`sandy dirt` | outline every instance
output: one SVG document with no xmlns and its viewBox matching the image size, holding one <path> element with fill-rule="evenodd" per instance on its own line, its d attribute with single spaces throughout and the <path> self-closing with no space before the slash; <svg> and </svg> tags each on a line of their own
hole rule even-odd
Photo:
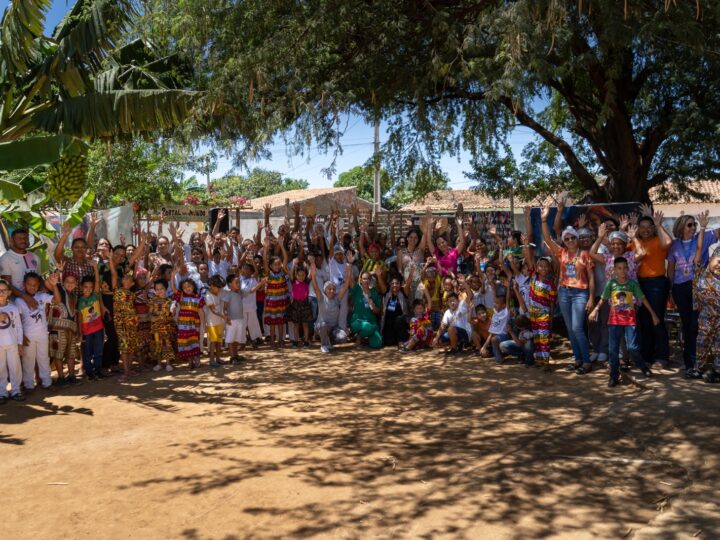
<svg viewBox="0 0 720 540">
<path fill-rule="evenodd" d="M 518 365 L 495 366 L 493 361 L 464 356 L 448 359 L 436 354 L 402 356 L 390 350 L 374 352 L 349 348 L 341 354 L 323 355 L 316 351 L 253 352 L 246 366 L 144 374 L 126 386 L 110 380 L 54 391 L 37 390 L 26 402 L 0 406 L 0 473 L 5 489 L 1 514 L 5 538 L 183 538 L 190 539 L 301 538 L 466 538 L 470 539 L 587 538 L 720 538 L 718 491 L 720 484 L 720 387 L 682 380 L 676 373 L 661 372 L 643 388 L 630 384 L 607 390 L 605 373 L 597 372 L 582 377 L 560 370 L 548 373 Z"/>
</svg>

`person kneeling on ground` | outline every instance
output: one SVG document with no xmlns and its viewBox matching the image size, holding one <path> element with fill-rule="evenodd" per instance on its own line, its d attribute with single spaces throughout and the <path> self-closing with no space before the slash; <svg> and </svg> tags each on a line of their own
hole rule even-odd
<svg viewBox="0 0 720 540">
<path fill-rule="evenodd" d="M 524 315 L 520 315 L 514 321 L 516 332 L 513 328 L 513 324 L 508 324 L 506 329 L 510 339 L 499 342 L 499 348 L 502 355 L 518 356 L 520 360 L 528 367 L 532 366 L 534 362 L 533 332 L 532 332 L 529 318 Z"/>
<path fill-rule="evenodd" d="M 346 341 L 348 337 L 340 322 L 341 303 L 347 292 L 352 280 L 352 262 L 346 266 L 342 289 L 337 293 L 337 286 L 334 281 L 329 280 L 325 282 L 321 292 L 317 279 L 317 267 L 313 258 L 310 268 L 310 278 L 318 303 L 318 316 L 315 325 L 315 330 L 320 337 L 322 353 L 329 353 L 332 349 L 334 343 L 341 343 Z M 350 253 L 348 257 L 349 261 L 353 261 L 353 257 Z"/>
<path fill-rule="evenodd" d="M 432 347 L 433 337 L 432 323 L 430 316 L 430 311 L 422 299 L 416 299 L 413 303 L 413 307 L 414 315 L 410 322 L 409 329 L 410 338 L 405 342 L 400 345 L 401 352 L 409 352 L 413 350 L 428 348 Z"/>
<path fill-rule="evenodd" d="M 489 345 L 492 345 L 492 351 L 497 364 L 502 364 L 503 358 L 500 348 L 500 344 L 505 341 L 511 340 L 511 336 L 507 332 L 507 327 L 510 320 L 510 314 L 507 308 L 507 293 L 508 289 L 497 287 L 494 302 L 493 313 L 489 330 L 489 336 L 481 348 L 480 353 L 484 357 L 487 353 Z"/>
<path fill-rule="evenodd" d="M 450 349 L 445 353 L 450 355 L 457 354 L 462 346 L 469 344 L 471 340 L 479 350 L 480 346 L 479 336 L 474 332 L 470 323 L 470 308 L 473 294 L 469 293 L 461 303 L 457 294 L 453 292 L 447 295 L 448 310 L 446 310 L 436 337 L 433 341 L 433 346 L 436 347 L 440 341 L 450 344 Z"/>
</svg>

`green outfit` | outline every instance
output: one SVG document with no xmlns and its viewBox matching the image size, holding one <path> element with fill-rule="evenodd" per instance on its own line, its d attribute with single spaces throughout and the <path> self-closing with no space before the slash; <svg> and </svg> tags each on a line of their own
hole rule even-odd
<svg viewBox="0 0 720 540">
<path fill-rule="evenodd" d="M 380 348 L 382 344 L 382 337 L 376 316 L 366 301 L 362 288 L 358 283 L 351 288 L 349 292 L 353 302 L 353 310 L 350 326 L 353 332 L 364 338 L 368 338 L 370 347 L 375 348 Z M 374 289 L 370 289 L 370 298 L 374 305 L 381 307 L 382 301 L 378 292 Z"/>
</svg>

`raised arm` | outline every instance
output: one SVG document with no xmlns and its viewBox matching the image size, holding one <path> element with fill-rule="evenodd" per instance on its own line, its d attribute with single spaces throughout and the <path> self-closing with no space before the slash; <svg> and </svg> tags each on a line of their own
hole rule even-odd
<svg viewBox="0 0 720 540">
<path fill-rule="evenodd" d="M 541 218 L 543 239 L 551 252 L 554 256 L 558 256 L 562 248 L 555 241 L 551 236 L 547 221 L 550 213 L 550 208 L 547 206 L 545 206 L 542 211 Z M 558 208 L 558 213 L 560 213 L 560 208 Z"/>
<path fill-rule="evenodd" d="M 598 252 L 606 237 L 607 233 L 607 228 L 605 223 L 603 223 L 599 226 L 597 238 L 593 244 L 589 253 L 592 259 L 597 262 L 603 264 L 605 261 L 604 256 L 598 253 Z"/>
<path fill-rule="evenodd" d="M 424 247 L 430 250 L 433 255 L 436 249 L 432 236 L 433 220 L 432 212 L 429 206 L 426 210 L 426 217 L 425 230 L 423 235 Z"/>
<path fill-rule="evenodd" d="M 61 235 L 55 248 L 54 254 L 56 262 L 58 265 L 68 260 L 64 253 L 64 247 L 70 234 L 72 230 L 69 221 L 65 221 L 62 227 L 61 231 Z"/>
<path fill-rule="evenodd" d="M 554 220 L 553 229 L 557 237 L 560 237 L 562 229 L 562 215 L 565 208 L 567 202 L 566 197 L 562 197 L 558 203 L 557 212 Z"/>
<path fill-rule="evenodd" d="M 116 268 L 112 252 L 109 258 L 109 263 L 111 275 L 111 286 L 113 291 L 117 289 L 118 283 Z"/>
<path fill-rule="evenodd" d="M 88 247 L 94 253 L 96 245 L 95 240 L 95 234 L 96 228 L 99 223 L 102 219 L 97 213 L 92 213 L 89 220 L 89 227 L 88 231 L 86 235 L 86 243 Z"/>
<path fill-rule="evenodd" d="M 696 250 L 694 258 L 694 262 L 697 266 L 702 264 L 704 245 L 704 240 L 705 232 L 709 223 L 709 211 L 706 210 L 705 212 L 701 212 L 697 217 L 697 219 L 699 226 L 699 230 L 697 236 L 698 238 Z"/>
<path fill-rule="evenodd" d="M 216 235 L 220 232 L 221 223 L 224 219 L 226 217 L 227 213 L 225 209 L 220 209 L 218 212 L 217 217 L 212 230 L 210 236 L 214 239 Z"/>
</svg>

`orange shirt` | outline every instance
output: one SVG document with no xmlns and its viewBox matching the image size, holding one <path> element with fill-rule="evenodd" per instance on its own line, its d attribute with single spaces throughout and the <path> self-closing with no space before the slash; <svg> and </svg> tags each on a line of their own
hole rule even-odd
<svg viewBox="0 0 720 540">
<path fill-rule="evenodd" d="M 563 248 L 559 257 L 560 261 L 561 271 L 560 286 L 574 288 L 585 289 L 589 289 L 589 282 L 588 271 L 592 271 L 594 265 L 588 251 L 582 251 L 578 250 L 572 258 L 570 257 L 567 249 Z"/>
<path fill-rule="evenodd" d="M 637 272 L 638 278 L 654 278 L 666 275 L 666 258 L 669 250 L 662 248 L 659 237 L 656 236 L 649 239 L 637 238 L 647 253 L 641 261 Z"/>
</svg>

